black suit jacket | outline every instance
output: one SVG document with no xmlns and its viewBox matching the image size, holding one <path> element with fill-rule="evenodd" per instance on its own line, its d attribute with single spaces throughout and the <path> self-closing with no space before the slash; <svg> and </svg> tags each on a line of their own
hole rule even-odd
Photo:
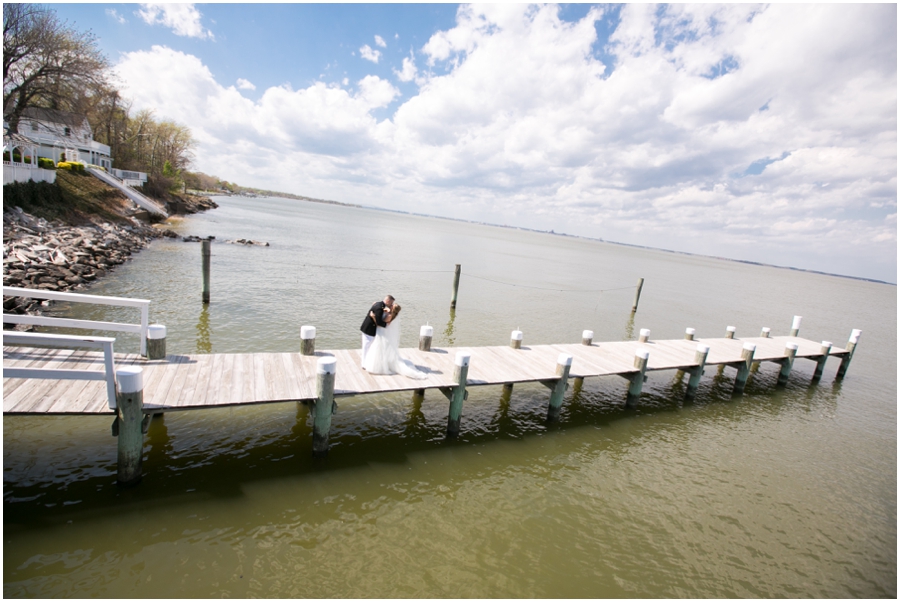
<svg viewBox="0 0 900 602">
<path fill-rule="evenodd" d="M 365 334 L 371 336 L 376 336 L 376 327 L 379 326 L 385 327 L 386 325 L 383 319 L 383 313 L 386 307 L 383 301 L 379 301 L 372 306 L 361 326 L 360 330 Z M 371 317 L 371 313 L 375 313 L 375 321 Z"/>
</svg>

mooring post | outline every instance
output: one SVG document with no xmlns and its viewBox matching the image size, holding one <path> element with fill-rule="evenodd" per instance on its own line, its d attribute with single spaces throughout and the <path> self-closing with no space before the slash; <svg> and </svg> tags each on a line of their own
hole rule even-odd
<svg viewBox="0 0 900 602">
<path fill-rule="evenodd" d="M 593 337 L 594 335 L 593 331 L 589 330 L 584 330 L 582 336 L 582 345 L 588 346 L 592 346 Z M 580 390 L 580 389 L 583 384 L 583 377 L 575 377 L 575 384 L 576 390 Z"/>
<path fill-rule="evenodd" d="M 461 270 L 461 265 L 456 263 L 454 274 L 453 288 L 451 302 L 450 307 L 455 309 L 457 302 L 458 290 L 460 278 Z"/>
<path fill-rule="evenodd" d="M 695 361 L 698 365 L 690 370 L 690 377 L 685 396 L 685 400 L 694 400 L 703 374 L 706 361 L 707 360 L 710 348 L 704 344 L 698 344 L 695 356 Z"/>
<path fill-rule="evenodd" d="M 748 378 L 756 346 L 751 343 L 744 343 L 742 351 L 742 362 L 738 368 L 738 370 L 734 385 L 733 394 L 742 394 Z"/>
<path fill-rule="evenodd" d="M 511 337 L 509 345 L 512 348 L 516 349 L 520 349 L 522 344 L 523 336 L 523 332 L 520 330 L 515 330 L 511 332 Z"/>
<path fill-rule="evenodd" d="M 147 337 L 147 358 L 153 360 L 164 359 L 166 355 L 166 337 L 167 331 L 165 326 L 160 324 L 153 324 L 148 326 Z"/>
<path fill-rule="evenodd" d="M 736 331 L 736 327 L 732 326 L 728 326 L 726 329 L 726 339 L 734 339 Z"/>
<path fill-rule="evenodd" d="M 116 369 L 116 419 L 112 432 L 118 437 L 117 446 L 117 482 L 121 485 L 132 485 L 140 481 L 142 475 L 143 435 L 145 427 L 145 420 L 149 423 L 149 415 L 145 418 L 143 411 L 143 387 L 142 368 L 133 366 Z"/>
<path fill-rule="evenodd" d="M 202 265 L 202 301 L 205 305 L 210 303 L 210 258 L 211 254 L 210 250 L 211 240 L 202 240 L 201 243 Z"/>
<path fill-rule="evenodd" d="M 787 384 L 792 368 L 793 362 L 797 354 L 798 346 L 796 343 L 787 343 L 785 351 L 785 356 L 781 363 L 781 370 L 778 377 L 777 386 L 783 387 Z"/>
<path fill-rule="evenodd" d="M 429 325 L 424 325 L 420 327 L 419 350 L 424 351 L 430 351 L 433 338 L 433 327 Z"/>
<path fill-rule="evenodd" d="M 799 331 L 802 319 L 802 316 L 794 316 L 793 318 L 792 327 L 791 331 L 790 336 L 796 337 L 799 335 Z"/>
<path fill-rule="evenodd" d="M 546 381 L 543 383 L 551 389 L 547 421 L 554 421 L 558 418 L 566 389 L 568 388 L 568 377 L 573 359 L 572 355 L 564 354 L 560 354 L 558 358 L 556 369 L 557 380 L 553 381 Z"/>
<path fill-rule="evenodd" d="M 447 432 L 448 436 L 453 437 L 457 436 L 460 431 L 460 425 L 463 403 L 467 396 L 466 386 L 468 369 L 470 360 L 470 354 L 462 352 L 457 352 L 455 359 L 454 380 L 457 384 L 456 386 L 448 389 L 441 389 L 442 393 L 447 396 L 450 401 Z"/>
<path fill-rule="evenodd" d="M 649 354 L 649 350 L 645 349 L 637 349 L 634 360 L 634 367 L 640 371 L 630 376 L 631 383 L 626 398 L 626 407 L 631 408 L 636 407 L 640 397 L 645 378 L 645 374 L 648 362 Z"/>
<path fill-rule="evenodd" d="M 651 332 L 649 329 L 641 329 L 639 332 L 639 342 L 642 343 L 647 343 L 649 340 Z"/>
<path fill-rule="evenodd" d="M 310 356 L 315 355 L 315 350 L 316 328 L 310 325 L 301 326 L 300 337 L 301 338 L 300 353 L 305 356 Z"/>
<path fill-rule="evenodd" d="M 823 341 L 821 348 L 821 356 L 816 359 L 816 368 L 811 382 L 816 382 L 821 379 L 824 371 L 824 368 L 832 347 L 832 343 L 828 341 Z"/>
<path fill-rule="evenodd" d="M 632 314 L 637 311 L 642 288 L 645 279 L 641 276 L 638 280 L 636 290 L 635 297 L 632 309 Z"/>
<path fill-rule="evenodd" d="M 693 341 L 694 339 L 695 333 L 695 329 L 693 328 L 686 328 L 684 336 L 685 341 L 686 340 Z"/>
<path fill-rule="evenodd" d="M 326 457 L 329 447 L 329 437 L 332 415 L 334 411 L 334 389 L 336 370 L 336 358 L 329 356 L 318 358 L 317 365 L 317 379 L 316 398 L 311 407 L 313 415 L 313 457 Z"/>
<path fill-rule="evenodd" d="M 760 334 L 760 337 L 765 338 L 769 338 L 770 336 L 771 329 L 768 327 L 763 327 Z"/>
<path fill-rule="evenodd" d="M 851 361 L 861 333 L 861 330 L 853 329 L 850 336 L 847 348 L 848 353 L 843 357 L 836 375 L 836 379 L 843 379 Z"/>
</svg>

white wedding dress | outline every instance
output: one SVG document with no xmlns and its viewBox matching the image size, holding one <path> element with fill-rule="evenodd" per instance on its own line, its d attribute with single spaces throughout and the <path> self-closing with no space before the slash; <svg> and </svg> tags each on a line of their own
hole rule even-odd
<svg viewBox="0 0 900 602">
<path fill-rule="evenodd" d="M 411 378 L 419 380 L 427 378 L 427 374 L 419 370 L 411 362 L 400 357 L 399 352 L 400 330 L 399 320 L 395 319 L 385 327 L 378 326 L 375 338 L 367 352 L 363 366 L 370 374 L 399 374 Z"/>
</svg>

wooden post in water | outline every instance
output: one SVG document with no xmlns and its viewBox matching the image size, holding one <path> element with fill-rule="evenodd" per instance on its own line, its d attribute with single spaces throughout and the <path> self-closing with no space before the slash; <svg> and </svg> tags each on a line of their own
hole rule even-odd
<svg viewBox="0 0 900 602">
<path fill-rule="evenodd" d="M 311 356 L 315 355 L 315 350 L 316 328 L 310 325 L 301 326 L 300 337 L 301 338 L 300 353 L 305 356 Z"/>
<path fill-rule="evenodd" d="M 313 457 L 326 457 L 329 447 L 329 437 L 332 415 L 334 411 L 334 388 L 336 369 L 336 358 L 329 356 L 318 358 L 317 365 L 317 381 L 316 398 L 311 408 L 313 415 Z"/>
<path fill-rule="evenodd" d="M 685 341 L 686 340 L 693 341 L 694 339 L 695 333 L 695 329 L 693 328 L 686 328 L 684 336 Z"/>
<path fill-rule="evenodd" d="M 201 243 L 202 265 L 202 301 L 205 305 L 210 303 L 210 258 L 211 254 L 210 250 L 211 240 L 202 240 Z"/>
<path fill-rule="evenodd" d="M 461 265 L 456 263 L 455 267 L 452 296 L 450 307 L 452 308 L 456 308 L 458 292 L 460 278 L 461 272 Z"/>
<path fill-rule="evenodd" d="M 832 343 L 828 341 L 823 341 L 821 348 L 821 356 L 816 359 L 816 368 L 811 382 L 816 382 L 822 378 L 824 368 L 832 347 Z"/>
<path fill-rule="evenodd" d="M 509 345 L 512 348 L 517 349 L 521 349 L 522 342 L 523 338 L 523 332 L 520 330 L 515 330 L 511 332 L 511 337 Z"/>
<path fill-rule="evenodd" d="M 649 329 L 641 329 L 639 332 L 639 342 L 643 343 L 647 343 L 649 340 L 651 332 Z"/>
<path fill-rule="evenodd" d="M 685 400 L 693 400 L 696 395 L 708 356 L 710 347 L 701 343 L 697 348 L 695 355 L 695 361 L 698 365 L 690 370 L 690 376 L 685 396 Z"/>
<path fill-rule="evenodd" d="M 840 366 L 836 375 L 836 379 L 843 379 L 851 361 L 861 333 L 861 330 L 853 329 L 851 333 L 847 348 L 848 352 L 842 359 Z"/>
<path fill-rule="evenodd" d="M 460 431 L 460 426 L 463 403 L 467 396 L 466 386 L 468 369 L 470 360 L 470 354 L 462 352 L 457 352 L 455 359 L 454 381 L 458 384 L 451 388 L 442 388 L 441 391 L 450 401 L 447 432 L 448 436 L 453 437 L 457 436 Z"/>
<path fill-rule="evenodd" d="M 132 366 L 116 369 L 116 420 L 114 424 L 114 434 L 118 436 L 117 447 L 117 482 L 121 485 L 132 485 L 138 483 L 142 477 L 143 433 L 144 429 L 142 368 Z"/>
<path fill-rule="evenodd" d="M 433 327 L 429 325 L 424 325 L 420 327 L 419 350 L 424 351 L 430 351 L 433 338 Z"/>
<path fill-rule="evenodd" d="M 782 366 L 777 381 L 777 386 L 783 387 L 787 384 L 794 360 L 796 356 L 798 348 L 797 343 L 787 343 L 785 351 L 785 358 L 781 361 Z"/>
<path fill-rule="evenodd" d="M 799 331 L 802 319 L 802 316 L 794 316 L 793 318 L 792 327 L 791 331 L 790 336 L 796 337 L 799 336 Z"/>
<path fill-rule="evenodd" d="M 734 386 L 733 394 L 738 395 L 743 393 L 750 371 L 752 361 L 756 346 L 751 343 L 744 343 L 742 351 L 742 362 L 739 366 Z"/>
<path fill-rule="evenodd" d="M 768 327 L 763 327 L 760 334 L 760 337 L 765 338 L 769 338 L 770 336 L 771 329 Z"/>
<path fill-rule="evenodd" d="M 166 337 L 167 331 L 165 325 L 156 324 L 148 325 L 147 338 L 147 358 L 153 360 L 164 359 L 166 355 Z"/>
<path fill-rule="evenodd" d="M 638 280 L 635 297 L 632 309 L 632 314 L 636 312 L 638 307 L 640 297 L 644 280 L 643 276 Z"/>
<path fill-rule="evenodd" d="M 736 327 L 732 326 L 728 326 L 726 329 L 726 339 L 734 339 L 736 331 Z"/>
<path fill-rule="evenodd" d="M 570 354 L 560 354 L 557 361 L 556 372 L 558 379 L 553 381 L 542 381 L 547 387 L 551 389 L 548 412 L 548 421 L 554 421 L 558 418 L 566 389 L 568 388 L 568 377 L 573 358 Z"/>
<path fill-rule="evenodd" d="M 631 383 L 626 398 L 626 407 L 631 408 L 636 407 L 640 397 L 645 378 L 645 374 L 648 362 L 649 354 L 649 350 L 645 349 L 637 349 L 634 361 L 634 367 L 640 371 L 630 376 Z"/>
<path fill-rule="evenodd" d="M 586 346 L 592 346 L 592 342 L 594 334 L 592 330 L 584 330 L 582 336 L 582 344 Z M 575 384 L 576 390 L 580 390 L 580 389 L 583 384 L 584 377 L 575 377 Z"/>
</svg>

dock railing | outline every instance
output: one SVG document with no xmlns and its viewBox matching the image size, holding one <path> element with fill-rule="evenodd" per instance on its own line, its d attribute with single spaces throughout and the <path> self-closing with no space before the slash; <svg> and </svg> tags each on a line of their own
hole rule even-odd
<svg viewBox="0 0 900 602">
<path fill-rule="evenodd" d="M 35 368 L 15 368 L 3 366 L 3 378 L 27 378 L 71 380 L 97 380 L 106 381 L 109 408 L 116 408 L 116 393 L 117 389 L 113 351 L 114 338 L 106 337 L 82 337 L 70 335 L 60 335 L 41 333 L 3 332 L 3 346 L 49 347 L 70 349 L 81 348 L 102 349 L 104 356 L 104 370 L 47 369 Z"/>
<path fill-rule="evenodd" d="M 140 324 L 132 324 L 83 320 L 3 313 L 3 322 L 7 323 L 64 328 L 73 328 L 136 333 L 140 335 L 140 355 L 147 356 L 147 338 L 149 323 L 149 300 L 79 294 L 3 286 L 3 295 L 8 296 L 82 303 L 139 308 L 141 316 Z"/>
</svg>

